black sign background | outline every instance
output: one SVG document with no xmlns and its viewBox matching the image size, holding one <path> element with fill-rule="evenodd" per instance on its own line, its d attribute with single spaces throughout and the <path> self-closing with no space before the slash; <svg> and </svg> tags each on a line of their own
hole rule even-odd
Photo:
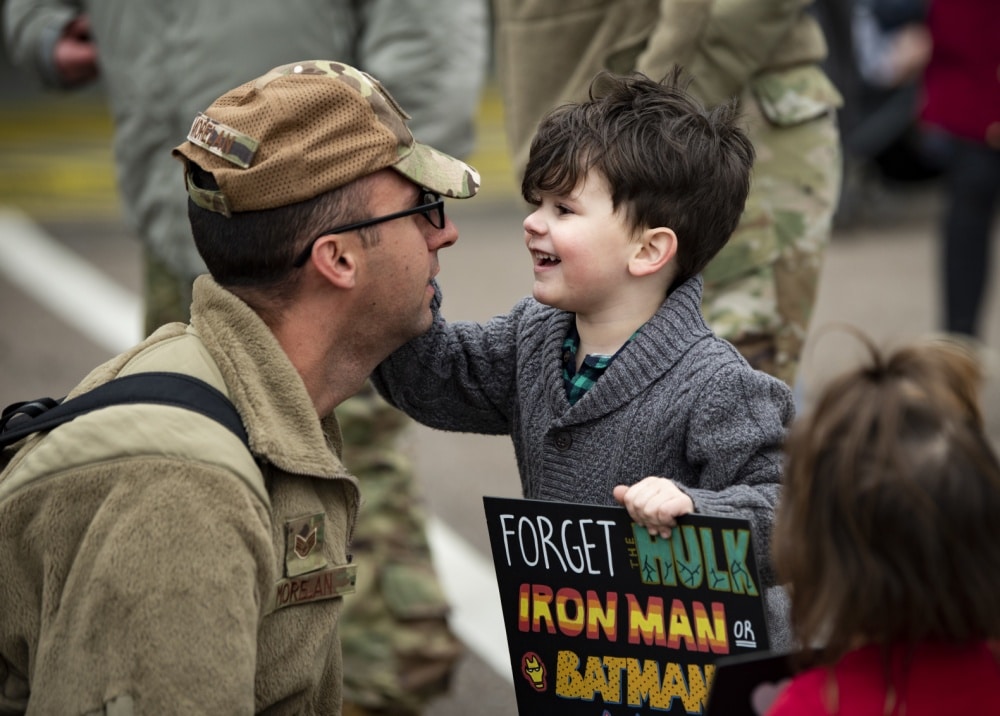
<svg viewBox="0 0 1000 716">
<path fill-rule="evenodd" d="M 646 714 L 702 714 L 718 657 L 768 649 L 763 596 L 749 533 L 749 520 L 691 515 L 681 518 L 669 541 L 653 537 L 632 523 L 625 508 L 489 497 L 483 497 L 506 631 L 519 713 L 602 716 Z"/>
</svg>

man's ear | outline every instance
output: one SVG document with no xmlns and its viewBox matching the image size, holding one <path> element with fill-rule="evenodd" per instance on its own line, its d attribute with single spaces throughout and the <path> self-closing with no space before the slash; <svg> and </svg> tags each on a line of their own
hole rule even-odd
<svg viewBox="0 0 1000 716">
<path fill-rule="evenodd" d="M 655 227 L 644 231 L 636 245 L 636 247 L 628 266 L 630 274 L 634 276 L 643 276 L 650 275 L 659 271 L 675 257 L 677 252 L 677 236 L 673 230 L 665 227 Z"/>
<path fill-rule="evenodd" d="M 357 271 L 358 267 L 356 253 L 360 248 L 358 242 L 350 240 L 347 235 L 331 234 L 319 238 L 314 247 L 310 260 L 318 272 L 333 285 L 342 288 L 352 288 L 357 280 Z"/>
</svg>

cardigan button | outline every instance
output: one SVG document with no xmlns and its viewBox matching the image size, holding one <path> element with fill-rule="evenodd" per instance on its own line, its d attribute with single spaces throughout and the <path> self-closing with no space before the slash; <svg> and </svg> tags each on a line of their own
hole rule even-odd
<svg viewBox="0 0 1000 716">
<path fill-rule="evenodd" d="M 572 435 L 568 432 L 559 432 L 554 435 L 554 442 L 556 447 L 561 451 L 567 451 L 572 445 Z"/>
</svg>

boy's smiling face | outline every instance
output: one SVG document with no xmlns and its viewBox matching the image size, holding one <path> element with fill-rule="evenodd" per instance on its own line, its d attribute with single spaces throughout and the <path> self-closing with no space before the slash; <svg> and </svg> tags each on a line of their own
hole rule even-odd
<svg viewBox="0 0 1000 716">
<path fill-rule="evenodd" d="M 615 309 L 625 297 L 629 279 L 628 263 L 636 248 L 622 210 L 615 213 L 606 179 L 592 169 L 583 181 L 568 195 L 541 194 L 536 209 L 524 219 L 525 243 L 533 258 L 534 272 L 533 297 L 541 303 L 579 314 L 596 316 Z"/>
</svg>

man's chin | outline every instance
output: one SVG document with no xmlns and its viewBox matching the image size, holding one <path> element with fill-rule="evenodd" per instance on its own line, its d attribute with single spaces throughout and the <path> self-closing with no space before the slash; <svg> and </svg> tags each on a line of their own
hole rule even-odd
<svg viewBox="0 0 1000 716">
<path fill-rule="evenodd" d="M 417 332 L 414 337 L 422 335 L 428 331 L 433 324 L 433 314 L 428 306 L 424 320 L 421 321 L 417 327 Z"/>
</svg>

